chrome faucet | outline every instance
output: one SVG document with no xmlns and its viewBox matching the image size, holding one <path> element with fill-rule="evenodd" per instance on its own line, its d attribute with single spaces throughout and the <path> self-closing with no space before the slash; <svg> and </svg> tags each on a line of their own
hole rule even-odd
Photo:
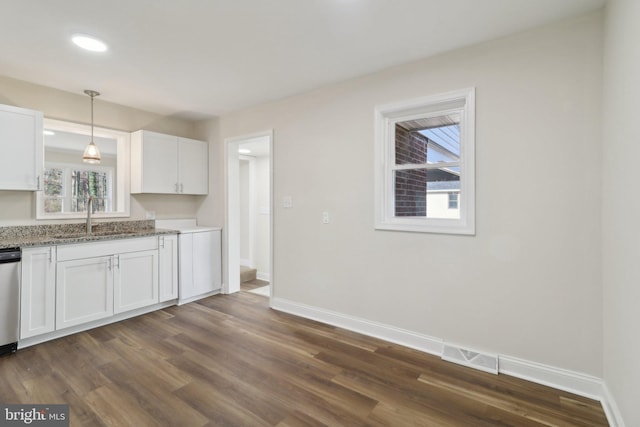
<svg viewBox="0 0 640 427">
<path fill-rule="evenodd" d="M 91 235 L 92 229 L 92 219 L 91 217 L 92 213 L 94 196 L 90 196 L 87 203 L 87 210 L 86 229 L 86 233 L 87 235 Z"/>
</svg>

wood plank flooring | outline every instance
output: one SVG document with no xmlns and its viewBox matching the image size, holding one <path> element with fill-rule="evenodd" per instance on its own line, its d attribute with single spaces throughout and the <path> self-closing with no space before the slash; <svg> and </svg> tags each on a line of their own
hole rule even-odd
<svg viewBox="0 0 640 427">
<path fill-rule="evenodd" d="M 0 403 L 69 403 L 72 426 L 470 426 L 606 426 L 606 419 L 598 402 L 503 375 L 496 376 L 445 362 L 434 356 L 269 309 L 267 298 L 246 292 L 231 295 L 219 295 L 179 307 L 172 307 L 132 319 L 21 350 L 14 355 L 0 358 Z"/>
</svg>

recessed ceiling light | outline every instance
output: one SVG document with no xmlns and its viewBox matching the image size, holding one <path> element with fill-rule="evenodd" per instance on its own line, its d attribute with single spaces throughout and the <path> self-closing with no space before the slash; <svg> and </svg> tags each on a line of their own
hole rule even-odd
<svg viewBox="0 0 640 427">
<path fill-rule="evenodd" d="M 52 131 L 47 129 L 43 131 L 43 134 L 49 136 L 55 135 L 55 132 Z"/>
<path fill-rule="evenodd" d="M 81 34 L 77 34 L 72 37 L 73 43 L 82 48 L 94 52 L 103 52 L 108 49 L 107 45 L 102 41 L 90 36 Z"/>
<path fill-rule="evenodd" d="M 250 149 L 246 149 L 240 148 L 238 151 L 238 153 L 243 154 L 250 154 L 251 152 L 251 150 Z"/>
</svg>

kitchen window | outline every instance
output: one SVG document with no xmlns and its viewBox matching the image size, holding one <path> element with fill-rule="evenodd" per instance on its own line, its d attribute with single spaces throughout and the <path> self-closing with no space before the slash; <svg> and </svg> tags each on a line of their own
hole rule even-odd
<svg viewBox="0 0 640 427">
<path fill-rule="evenodd" d="M 100 164 L 83 163 L 82 156 L 91 134 L 91 127 L 87 125 L 44 118 L 44 159 L 45 171 L 41 181 L 42 191 L 36 192 L 36 219 L 60 219 L 85 218 L 88 196 L 94 196 L 93 206 L 96 218 L 128 217 L 130 204 L 129 179 L 130 163 L 129 159 L 130 145 L 130 132 L 94 127 L 94 140 L 101 153 L 102 158 Z"/>
<path fill-rule="evenodd" d="M 45 169 L 43 190 L 44 204 L 44 212 L 49 213 L 76 212 L 86 212 L 87 203 L 90 196 L 94 198 L 93 206 L 96 212 L 111 212 L 113 203 L 113 180 L 114 168 L 91 165 L 84 167 L 72 164 L 48 164 Z"/>
<path fill-rule="evenodd" d="M 375 111 L 376 137 L 375 146 L 376 167 L 375 186 L 376 204 L 375 229 L 421 232 L 462 234 L 475 234 L 475 199 L 474 166 L 475 160 L 474 109 L 475 89 L 464 90 L 377 107 Z"/>
</svg>

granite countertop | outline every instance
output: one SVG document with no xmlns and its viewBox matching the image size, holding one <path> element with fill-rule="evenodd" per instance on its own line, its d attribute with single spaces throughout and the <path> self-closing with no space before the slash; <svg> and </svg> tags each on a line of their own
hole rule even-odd
<svg viewBox="0 0 640 427">
<path fill-rule="evenodd" d="M 56 224 L 25 226 L 0 227 L 0 249 L 18 247 L 41 246 L 69 244 L 74 244 L 94 241 L 113 240 L 171 234 L 178 234 L 177 230 L 161 229 L 155 228 L 155 221 L 151 220 L 138 221 L 100 222 L 94 223 L 92 234 L 86 235 L 86 224 Z"/>
</svg>

